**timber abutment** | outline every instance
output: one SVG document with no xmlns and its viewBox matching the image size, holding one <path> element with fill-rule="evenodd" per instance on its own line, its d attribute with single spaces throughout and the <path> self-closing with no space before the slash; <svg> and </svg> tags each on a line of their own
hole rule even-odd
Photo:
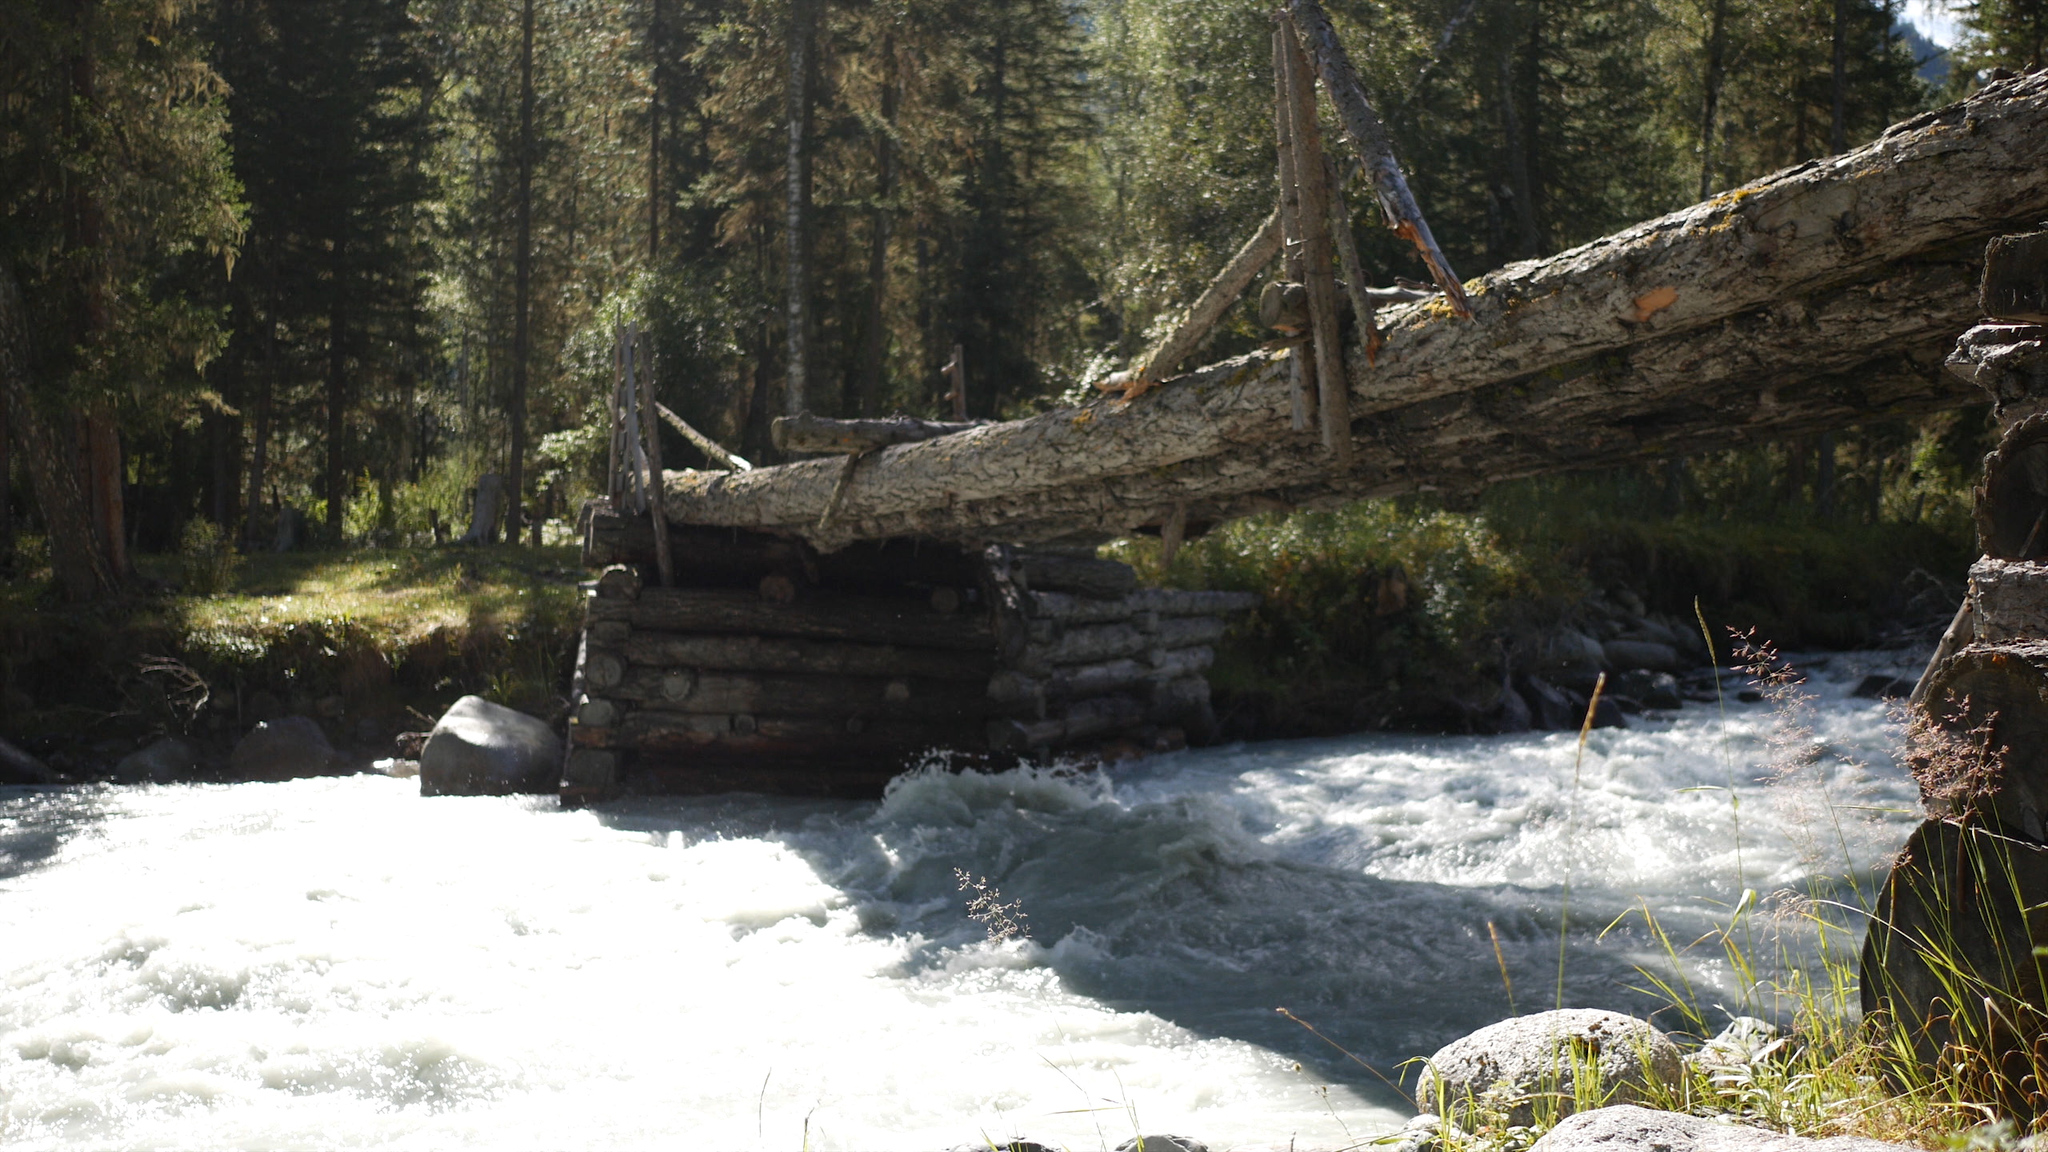
<svg viewBox="0 0 2048 1152">
<path fill-rule="evenodd" d="M 922 763 L 1000 767 L 1027 759 L 1098 758 L 1166 750 L 1215 738 L 1206 676 L 1229 615 L 1256 606 L 1256 595 L 1139 588 L 1132 568 L 1088 554 L 903 539 L 864 542 L 823 554 L 797 538 L 734 529 L 670 526 L 667 586 L 650 521 L 599 500 L 584 508 L 584 562 L 603 571 L 587 588 L 562 789 L 564 803 L 585 803 L 621 794 L 757 791 L 833 796 L 876 796 L 891 777 Z"/>
</svg>

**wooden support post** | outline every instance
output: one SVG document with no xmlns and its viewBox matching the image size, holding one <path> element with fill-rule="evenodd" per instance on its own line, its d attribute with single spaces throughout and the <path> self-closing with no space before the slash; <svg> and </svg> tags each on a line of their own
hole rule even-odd
<svg viewBox="0 0 2048 1152">
<path fill-rule="evenodd" d="M 1276 21 L 1273 36 L 1273 58 L 1275 93 L 1275 122 L 1279 192 L 1278 212 L 1282 223 L 1284 260 L 1283 275 L 1286 280 L 1299 283 L 1302 273 L 1302 235 L 1292 133 L 1292 97 L 1289 79 L 1289 42 L 1283 27 Z M 1290 398 L 1290 428 L 1297 432 L 1307 429 L 1308 394 L 1313 385 L 1313 366 L 1298 348 L 1290 357 L 1289 372 Z"/>
<path fill-rule="evenodd" d="M 622 411 L 624 388 L 622 343 L 615 332 L 613 354 L 612 392 L 606 409 L 611 424 L 608 448 L 607 493 L 615 509 L 623 509 L 625 492 L 623 475 L 626 459 L 622 443 L 624 424 Z"/>
<path fill-rule="evenodd" d="M 621 407 L 624 447 L 631 479 L 632 510 L 636 513 L 645 513 L 648 506 L 648 469 L 642 429 L 640 393 L 635 355 L 636 325 L 619 329 L 620 353 L 623 366 L 624 392 Z"/>
<path fill-rule="evenodd" d="M 1331 226 L 1348 294 L 1359 329 L 1358 336 L 1369 366 L 1374 363 L 1378 350 L 1385 342 L 1375 323 L 1375 302 L 1367 286 L 1365 274 L 1351 227 L 1349 209 L 1342 192 L 1342 182 L 1335 164 L 1325 155 L 1326 179 L 1330 195 Z"/>
<path fill-rule="evenodd" d="M 1348 470 L 1351 463 L 1349 383 L 1343 362 L 1334 271 L 1330 191 L 1321 144 L 1313 75 L 1296 41 L 1293 25 L 1280 23 L 1290 95 L 1290 122 L 1302 238 L 1303 281 L 1308 290 L 1322 440 L 1338 471 Z"/>
<path fill-rule="evenodd" d="M 951 400 L 954 420 L 959 423 L 967 420 L 967 401 L 964 364 L 964 347 L 957 343 L 953 346 L 952 359 L 940 370 L 950 379 L 951 389 L 945 398 Z"/>
<path fill-rule="evenodd" d="M 1250 239 L 1244 243 L 1171 333 L 1149 352 L 1132 372 L 1115 375 L 1103 384 L 1104 389 L 1123 388 L 1125 400 L 1133 398 L 1168 377 L 1199 344 L 1260 271 L 1283 249 L 1281 214 L 1277 208 Z"/>
<path fill-rule="evenodd" d="M 1437 244 L 1395 158 L 1389 138 L 1366 96 L 1365 91 L 1324 10 L 1316 0 L 1288 0 L 1287 9 L 1290 22 L 1308 51 L 1348 137 L 1361 156 L 1374 187 L 1387 226 L 1413 243 L 1456 314 L 1468 320 L 1472 314 L 1461 284 Z"/>
<path fill-rule="evenodd" d="M 1181 501 L 1175 503 L 1162 524 L 1161 531 L 1162 550 L 1161 555 L 1162 568 L 1170 568 L 1184 542 L 1187 518 L 1187 502 Z"/>
<path fill-rule="evenodd" d="M 693 427 L 664 405 L 656 403 L 656 411 L 661 419 L 667 422 L 715 463 L 731 471 L 749 471 L 754 466 L 746 459 L 728 451 L 709 437 Z"/>
<path fill-rule="evenodd" d="M 647 353 L 652 338 L 633 325 L 629 329 L 629 348 L 638 351 L 644 377 L 640 386 L 642 424 L 644 428 L 646 469 L 648 480 L 648 508 L 653 527 L 660 583 L 664 587 L 674 587 L 674 574 L 664 496 L 664 485 L 659 434 L 659 423 L 656 417 L 655 383 L 651 355 Z"/>
</svg>

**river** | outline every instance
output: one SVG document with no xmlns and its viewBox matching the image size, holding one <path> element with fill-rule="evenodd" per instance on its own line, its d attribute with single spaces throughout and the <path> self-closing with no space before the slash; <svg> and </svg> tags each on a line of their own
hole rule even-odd
<svg viewBox="0 0 2048 1152">
<path fill-rule="evenodd" d="M 1646 909 L 1683 945 L 1726 919 L 1743 892 L 1821 889 L 1852 905 L 1913 825 L 1916 793 L 1889 751 L 1895 731 L 1881 703 L 1850 698 L 1849 685 L 1882 654 L 1830 658 L 1796 715 L 1765 703 L 1709 705 L 1591 735 L 1579 760 L 1575 732 L 1480 738 L 1377 735 L 1243 745 L 1167 755 L 1094 773 L 915 774 L 877 803 L 735 797 L 636 800 L 571 812 L 544 798 L 418 798 L 416 782 L 369 775 L 268 784 L 0 789 L 0 1146 L 37 1147 L 931 1149 L 1022 1135 L 1075 1149 L 1110 1149 L 1137 1131 L 1187 1133 L 1219 1149 L 1339 1149 L 1399 1127 L 1404 1102 L 1376 1077 L 1479 1025 L 1558 1002 L 1560 911 L 1570 903 L 1564 1001 L 1652 1012 L 1639 969 L 1678 975 L 1641 921 Z M 999 940 L 969 912 L 955 869 L 984 880 L 1023 916 L 1020 936 Z M 1744 1004 L 1711 942 L 1680 964 L 1704 1005 Z M 1787 928 L 1794 963 L 1812 963 L 1811 934 Z"/>
</svg>

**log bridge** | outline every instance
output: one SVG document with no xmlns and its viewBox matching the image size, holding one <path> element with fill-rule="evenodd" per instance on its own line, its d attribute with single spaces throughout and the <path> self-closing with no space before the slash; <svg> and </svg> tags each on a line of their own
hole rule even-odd
<svg viewBox="0 0 2048 1152">
<path fill-rule="evenodd" d="M 637 386 L 640 340 L 621 334 L 610 494 L 583 511 L 586 561 L 613 567 L 593 586 L 576 683 L 564 796 L 738 788 L 867 793 L 926 749 L 982 758 L 1101 746 L 1154 749 L 1205 736 L 1211 724 L 1204 673 L 1227 617 L 1253 598 L 1140 589 L 1127 568 L 1091 558 L 1095 544 L 1132 533 L 1158 533 L 1167 550 L 1231 517 L 1428 490 L 1462 501 L 1497 481 L 1679 456 L 1983 402 L 1980 391 L 1940 369 L 1957 336 L 1974 323 L 1985 240 L 2048 220 L 2048 70 L 1998 79 L 1967 100 L 1906 120 L 1858 150 L 1809 162 L 1573 249 L 1460 282 L 1434 243 L 1342 48 L 1314 0 L 1292 0 L 1275 20 L 1279 205 L 1165 339 L 1086 403 L 1007 422 L 841 421 L 803 415 L 776 421 L 778 448 L 815 457 L 758 469 L 711 444 L 715 470 L 664 470 L 651 429 L 662 418 L 709 445 Z M 1386 223 L 1415 245 L 1436 284 L 1369 290 L 1350 235 L 1340 166 L 1320 149 L 1321 92 Z M 1277 338 L 1255 352 L 1180 373 L 1222 314 L 1270 267 L 1259 310 Z"/>
</svg>

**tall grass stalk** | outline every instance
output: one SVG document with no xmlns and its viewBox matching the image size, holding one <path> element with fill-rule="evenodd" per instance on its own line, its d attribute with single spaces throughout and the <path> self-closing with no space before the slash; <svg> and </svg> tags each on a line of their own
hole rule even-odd
<svg viewBox="0 0 2048 1152">
<path fill-rule="evenodd" d="M 1574 839 L 1584 753 L 1606 683 L 1606 673 L 1601 672 L 1596 680 L 1577 741 L 1565 839 L 1565 867 L 1560 918 L 1555 1007 L 1563 1009 L 1573 860 L 1575 856 Z"/>
</svg>

